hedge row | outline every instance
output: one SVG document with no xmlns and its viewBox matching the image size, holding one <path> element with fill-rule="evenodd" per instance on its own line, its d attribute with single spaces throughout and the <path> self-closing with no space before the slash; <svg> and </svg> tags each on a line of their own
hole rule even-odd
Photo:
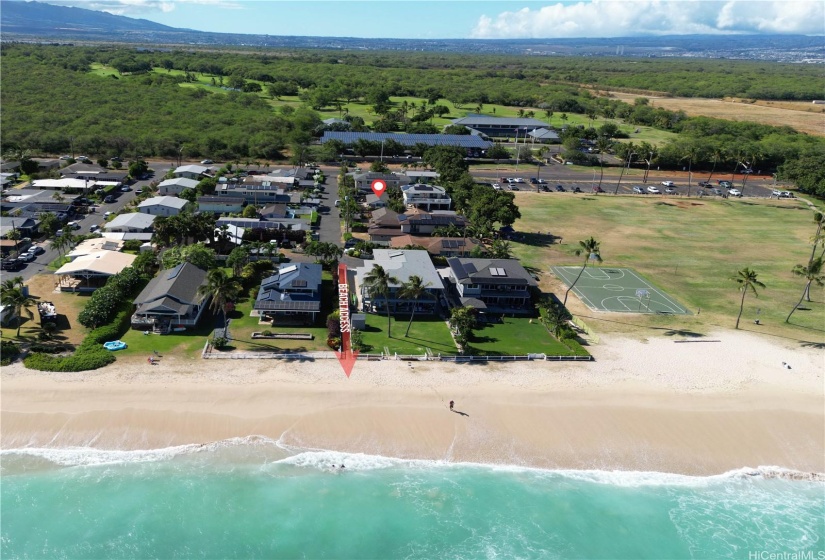
<svg viewBox="0 0 825 560">
<path fill-rule="evenodd" d="M 43 371 L 66 372 L 77 372 L 98 369 L 114 362 L 115 358 L 114 354 L 102 347 L 103 343 L 117 339 L 129 329 L 132 310 L 131 301 L 121 302 L 119 313 L 111 323 L 90 331 L 72 355 L 66 356 L 54 356 L 39 352 L 33 352 L 24 359 L 24 365 L 28 368 Z"/>
<path fill-rule="evenodd" d="M 88 328 L 92 328 L 109 323 L 113 319 L 124 300 L 130 298 L 139 286 L 143 283 L 144 279 L 134 267 L 127 267 L 120 272 L 110 277 L 104 286 L 94 291 L 78 317 L 80 323 Z"/>
<path fill-rule="evenodd" d="M 17 357 L 21 351 L 19 345 L 7 340 L 2 340 L 0 343 L 0 365 L 10 365 Z"/>
</svg>

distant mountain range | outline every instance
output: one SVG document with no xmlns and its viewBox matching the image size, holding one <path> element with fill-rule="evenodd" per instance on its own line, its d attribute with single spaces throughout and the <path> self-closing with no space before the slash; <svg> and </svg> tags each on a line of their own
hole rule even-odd
<svg viewBox="0 0 825 560">
<path fill-rule="evenodd" d="M 219 46 L 238 46 L 258 48 L 309 48 L 341 50 L 375 50 L 462 52 L 498 54 L 576 56 L 679 57 L 752 59 L 791 62 L 825 62 L 825 48 L 821 37 L 794 35 L 696 35 L 595 39 L 524 39 L 502 40 L 453 39 L 437 40 L 399 39 L 373 39 L 334 37 L 299 37 L 206 32 L 170 27 L 146 20 L 114 15 L 99 11 L 34 2 L 0 0 L 0 29 L 4 42 L 17 40 L 115 42 L 162 45 Z"/>
</svg>

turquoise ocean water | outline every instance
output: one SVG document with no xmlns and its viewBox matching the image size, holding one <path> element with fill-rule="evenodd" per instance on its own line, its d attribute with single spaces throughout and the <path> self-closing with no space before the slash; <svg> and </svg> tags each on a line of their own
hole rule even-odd
<svg viewBox="0 0 825 560">
<path fill-rule="evenodd" d="M 261 437 L 200 446 L 187 446 L 151 451 L 103 451 L 91 449 L 30 449 L 2 451 L 0 554 L 3 558 L 414 558 L 426 559 L 523 558 L 758 558 L 748 553 L 797 553 L 799 558 L 825 559 L 825 484 L 752 476 L 743 471 L 705 478 L 663 474 L 589 471 L 552 471 L 500 466 L 408 461 L 366 455 L 287 449 Z"/>
</svg>

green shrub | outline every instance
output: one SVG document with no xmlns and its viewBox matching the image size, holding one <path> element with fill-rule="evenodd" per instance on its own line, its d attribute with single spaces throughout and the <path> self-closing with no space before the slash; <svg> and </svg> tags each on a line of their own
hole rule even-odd
<svg viewBox="0 0 825 560">
<path fill-rule="evenodd" d="M 2 340 L 0 343 L 0 365 L 9 365 L 20 355 L 20 347 L 16 344 L 7 340 Z"/>
<path fill-rule="evenodd" d="M 110 352 L 101 347 L 93 349 L 78 350 L 75 354 L 65 357 L 56 357 L 41 353 L 32 353 L 24 359 L 24 365 L 28 368 L 42 371 L 65 372 L 77 372 L 98 369 L 114 362 L 116 357 Z"/>
<path fill-rule="evenodd" d="M 144 279 L 134 267 L 128 267 L 108 279 L 106 284 L 93 292 L 84 308 L 77 318 L 81 324 L 89 328 L 93 328 L 110 322 L 120 307 L 121 303 L 130 298 L 144 283 Z"/>
<path fill-rule="evenodd" d="M 68 356 L 52 356 L 47 354 L 45 350 L 37 351 L 32 346 L 33 352 L 24 359 L 24 365 L 28 368 L 43 371 L 66 372 L 77 372 L 98 369 L 112 363 L 116 360 L 114 354 L 102 347 L 104 342 L 116 340 L 129 328 L 132 304 L 129 300 L 120 302 L 119 311 L 111 323 L 97 328 L 89 332 L 73 354 Z M 58 346 L 48 346 L 50 353 L 54 353 L 51 349 Z"/>
<path fill-rule="evenodd" d="M 68 351 L 72 351 L 73 347 L 69 345 L 58 344 L 54 345 L 44 344 L 37 344 L 32 344 L 29 348 L 30 352 L 34 352 L 48 354 L 56 354 Z"/>
</svg>

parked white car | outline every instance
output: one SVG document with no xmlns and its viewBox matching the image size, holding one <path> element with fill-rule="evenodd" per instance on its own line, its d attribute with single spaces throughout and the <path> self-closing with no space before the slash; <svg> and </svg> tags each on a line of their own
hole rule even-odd
<svg viewBox="0 0 825 560">
<path fill-rule="evenodd" d="M 647 191 L 652 194 L 660 194 L 660 190 L 655 186 L 651 185 L 647 187 Z"/>
<path fill-rule="evenodd" d="M 730 196 L 737 197 L 742 197 L 742 193 L 739 189 L 733 188 L 728 191 L 728 195 Z"/>
<path fill-rule="evenodd" d="M 666 187 L 671 187 L 675 186 L 675 183 L 672 181 L 662 181 L 662 183 L 661 184 Z"/>
</svg>

